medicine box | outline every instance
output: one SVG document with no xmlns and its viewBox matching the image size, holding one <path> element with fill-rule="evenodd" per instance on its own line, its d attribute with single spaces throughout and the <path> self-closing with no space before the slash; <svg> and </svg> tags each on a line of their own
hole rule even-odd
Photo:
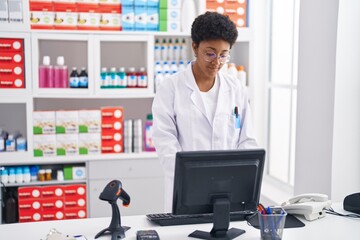
<svg viewBox="0 0 360 240">
<path fill-rule="evenodd" d="M 122 5 L 122 27 L 123 31 L 134 31 L 135 29 L 135 14 L 134 7 L 131 6 L 131 7 L 124 5 Z"/>
<path fill-rule="evenodd" d="M 87 213 L 86 208 L 72 208 L 70 209 L 66 209 L 65 212 L 65 219 L 80 219 L 85 218 L 87 217 Z"/>
<path fill-rule="evenodd" d="M 56 156 L 56 135 L 52 134 L 47 134 L 49 135 L 34 135 L 33 138 L 33 146 L 34 156 L 37 157 L 52 157 Z"/>
<path fill-rule="evenodd" d="M 7 23 L 9 21 L 8 12 L 8 4 L 7 0 L 3 1 L 0 1 L 0 23 Z"/>
<path fill-rule="evenodd" d="M 124 108 L 122 107 L 102 107 L 101 110 L 101 114 L 102 120 L 107 119 L 111 119 L 122 120 L 124 117 Z"/>
<path fill-rule="evenodd" d="M 42 215 L 42 219 L 43 221 L 60 220 L 64 219 L 65 216 L 64 211 L 63 209 L 59 210 L 52 210 L 44 209 Z"/>
<path fill-rule="evenodd" d="M 73 1 L 72 4 L 58 4 L 54 3 L 54 28 L 57 29 L 75 29 L 77 28 L 77 24 L 78 16 L 76 5 L 75 6 L 75 1 Z"/>
<path fill-rule="evenodd" d="M 56 137 L 56 155 L 59 156 L 75 156 L 79 154 L 78 139 L 78 134 L 57 134 Z"/>
<path fill-rule="evenodd" d="M 135 31 L 145 31 L 147 26 L 147 11 L 145 6 L 141 7 L 137 6 L 136 5 L 134 10 L 135 14 L 134 16 L 135 18 Z"/>
<path fill-rule="evenodd" d="M 181 14 L 180 9 L 159 9 L 159 20 L 177 21 L 178 21 L 182 20 L 180 18 Z"/>
<path fill-rule="evenodd" d="M 73 175 L 73 179 L 79 180 L 87 178 L 86 177 L 86 171 L 85 167 L 79 166 L 74 166 L 72 170 Z"/>
<path fill-rule="evenodd" d="M 159 13 L 157 8 L 152 8 L 148 7 L 147 10 L 147 24 L 146 29 L 149 31 L 158 31 L 159 29 Z"/>
<path fill-rule="evenodd" d="M 54 24 L 55 12 L 54 14 L 53 7 L 53 3 L 51 2 L 45 2 L 30 1 L 30 24 L 32 29 L 52 29 Z"/>
<path fill-rule="evenodd" d="M 79 122 L 78 111 L 56 111 L 56 133 L 59 134 L 71 134 L 78 133 L 79 131 Z"/>
<path fill-rule="evenodd" d="M 154 8 L 158 9 L 159 7 L 159 0 L 147 0 L 147 7 L 150 8 Z"/>
<path fill-rule="evenodd" d="M 122 29 L 121 12 L 121 6 L 119 5 L 105 5 L 100 7 L 101 14 L 100 21 L 100 29 L 103 30 L 115 30 L 119 31 Z"/>
<path fill-rule="evenodd" d="M 161 31 L 176 32 L 180 32 L 180 21 L 167 21 L 169 20 L 165 21 L 161 20 L 159 22 L 159 30 Z"/>
<path fill-rule="evenodd" d="M 34 111 L 33 114 L 33 134 L 55 134 L 55 124 L 56 118 L 55 111 Z"/>
<path fill-rule="evenodd" d="M 100 133 L 101 131 L 101 114 L 100 110 L 80 110 L 78 111 L 79 129 L 79 133 Z"/>
<path fill-rule="evenodd" d="M 101 134 L 99 133 L 86 133 L 84 134 L 79 134 L 79 154 L 82 155 L 91 155 L 100 154 L 101 152 Z"/>
<path fill-rule="evenodd" d="M 77 25 L 78 29 L 83 30 L 99 30 L 100 26 L 100 21 L 101 13 L 98 4 L 84 4 L 86 5 L 79 4 L 77 9 L 78 11 L 78 20 Z"/>
</svg>

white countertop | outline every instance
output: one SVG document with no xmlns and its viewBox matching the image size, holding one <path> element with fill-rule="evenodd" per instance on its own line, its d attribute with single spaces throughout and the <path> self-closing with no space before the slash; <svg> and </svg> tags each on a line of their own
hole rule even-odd
<svg viewBox="0 0 360 240">
<path fill-rule="evenodd" d="M 27 223 L 5 224 L 0 225 L 0 239 L 13 240 L 37 240 L 41 239 L 45 240 L 48 232 L 53 228 L 64 234 L 72 236 L 77 235 L 82 235 L 86 236 L 88 240 L 93 239 L 96 234 L 103 229 L 109 226 L 111 218 L 88 218 L 90 219 L 72 220 L 50 221 Z M 336 240 L 342 239 L 347 240 L 360 240 L 360 219 L 354 219 L 327 214 L 325 218 L 309 222 L 302 218 L 298 218 L 304 222 L 306 226 L 301 228 L 284 229 L 283 235 L 283 239 L 288 240 L 310 240 L 312 239 L 321 240 L 319 239 Z M 158 232 L 160 239 L 179 240 L 187 239 L 189 234 L 195 230 L 211 231 L 212 224 L 187 225 L 163 227 L 156 225 L 147 220 L 145 216 L 126 216 L 122 218 L 122 225 L 132 227 L 126 233 L 126 239 L 132 240 L 136 240 L 136 230 L 154 229 Z M 246 221 L 240 222 L 231 222 L 229 228 L 234 227 L 243 229 L 247 232 L 235 239 L 246 239 L 251 240 L 260 239 L 260 231 L 248 225 Z M 334 211 L 343 212 L 341 204 L 333 204 Z M 110 234 L 97 238 L 100 240 L 111 240 Z"/>
</svg>

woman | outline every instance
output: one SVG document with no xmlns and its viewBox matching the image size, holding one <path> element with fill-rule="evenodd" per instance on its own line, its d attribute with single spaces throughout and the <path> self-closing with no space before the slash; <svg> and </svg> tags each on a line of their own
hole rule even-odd
<svg viewBox="0 0 360 240">
<path fill-rule="evenodd" d="M 258 147 L 252 129 L 251 114 L 246 89 L 239 80 L 219 71 L 230 58 L 230 50 L 237 38 L 238 34 L 235 24 L 226 16 L 212 12 L 206 12 L 195 19 L 191 28 L 192 48 L 196 60 L 190 63 L 184 71 L 175 74 L 165 79 L 159 88 L 153 102 L 152 109 L 154 118 L 153 133 L 153 138 L 157 153 L 165 171 L 165 211 L 171 213 L 175 162 L 175 153 L 181 151 L 241 149 Z"/>
</svg>

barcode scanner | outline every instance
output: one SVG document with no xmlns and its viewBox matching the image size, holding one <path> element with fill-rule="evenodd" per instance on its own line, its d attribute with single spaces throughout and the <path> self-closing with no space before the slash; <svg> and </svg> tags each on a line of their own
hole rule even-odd
<svg viewBox="0 0 360 240">
<path fill-rule="evenodd" d="M 98 233 L 95 237 L 95 239 L 99 237 L 104 234 L 111 234 L 112 236 L 111 240 L 116 240 L 125 238 L 125 233 L 130 227 L 125 226 L 121 226 L 121 219 L 120 212 L 118 206 L 116 202 L 119 197 L 122 201 L 123 206 L 127 207 L 130 203 L 130 197 L 122 187 L 122 183 L 118 180 L 113 180 L 107 184 L 104 189 L 98 198 L 104 201 L 108 201 L 112 208 L 112 219 L 109 227 L 104 229 Z"/>
<path fill-rule="evenodd" d="M 130 197 L 122 187 L 122 183 L 118 180 L 113 180 L 107 184 L 103 191 L 100 195 L 99 198 L 102 200 L 110 202 L 110 203 L 116 201 L 119 197 L 123 202 L 123 206 L 127 206 L 126 207 L 130 204 Z"/>
</svg>

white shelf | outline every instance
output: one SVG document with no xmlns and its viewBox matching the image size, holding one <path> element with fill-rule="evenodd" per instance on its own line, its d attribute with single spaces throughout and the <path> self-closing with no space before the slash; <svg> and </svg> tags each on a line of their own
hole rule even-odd
<svg viewBox="0 0 360 240">
<path fill-rule="evenodd" d="M 27 183 L 8 183 L 4 184 L 4 187 L 17 187 L 32 186 L 36 185 L 37 186 L 54 185 L 71 184 L 87 183 L 86 179 L 82 179 L 84 180 L 68 180 L 60 181 L 56 180 L 46 181 L 34 181 Z"/>
<path fill-rule="evenodd" d="M 89 155 L 67 156 L 41 157 L 36 157 L 32 156 L 32 152 L 14 152 L 8 153 L 3 151 L 0 155 L 0 165 L 17 165 L 50 164 L 57 164 L 62 163 L 60 164 L 73 163 L 81 163 L 89 161 L 102 160 L 128 160 L 151 159 L 156 159 L 158 155 L 154 152 L 128 153 L 110 154 Z"/>
</svg>

